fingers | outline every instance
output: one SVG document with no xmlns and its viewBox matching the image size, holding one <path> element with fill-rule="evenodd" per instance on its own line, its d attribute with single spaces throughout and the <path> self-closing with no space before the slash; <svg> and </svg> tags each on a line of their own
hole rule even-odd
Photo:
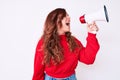
<svg viewBox="0 0 120 80">
<path fill-rule="evenodd" d="M 88 32 L 91 32 L 96 31 L 96 33 L 99 29 L 94 20 L 93 22 L 89 24 L 88 22 L 87 24 Z"/>
<path fill-rule="evenodd" d="M 92 23 L 88 23 L 86 24 L 90 27 L 97 26 L 94 20 Z"/>
</svg>

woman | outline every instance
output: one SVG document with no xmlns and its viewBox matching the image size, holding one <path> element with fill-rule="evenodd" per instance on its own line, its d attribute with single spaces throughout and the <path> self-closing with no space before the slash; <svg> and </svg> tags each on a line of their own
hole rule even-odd
<svg viewBox="0 0 120 80">
<path fill-rule="evenodd" d="M 96 38 L 96 34 L 92 33 L 99 30 L 94 21 L 92 24 L 87 24 L 88 31 L 87 44 L 85 48 L 80 41 L 73 36 L 71 35 L 70 28 L 70 18 L 65 9 L 61 8 L 57 8 L 49 13 L 46 19 L 44 26 L 44 31 L 42 36 L 37 45 L 36 50 L 34 64 L 34 72 L 32 80 L 77 80 L 75 74 L 75 70 L 78 63 L 78 61 L 82 62 L 86 64 L 93 64 L 94 61 L 97 53 L 99 49 L 99 44 Z"/>
</svg>

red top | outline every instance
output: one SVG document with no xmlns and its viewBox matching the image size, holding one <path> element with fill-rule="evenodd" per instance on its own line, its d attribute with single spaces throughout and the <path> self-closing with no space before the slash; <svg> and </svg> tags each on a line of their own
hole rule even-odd
<svg viewBox="0 0 120 80">
<path fill-rule="evenodd" d="M 57 65 L 50 64 L 52 65 L 49 67 L 42 64 L 43 56 L 43 51 L 41 47 L 42 47 L 43 41 L 42 39 L 39 41 L 37 46 L 36 49 L 35 57 L 34 62 L 34 72 L 32 80 L 44 80 L 44 73 L 45 73 L 53 77 L 60 78 L 64 78 L 69 76 L 73 74 L 74 72 L 75 74 L 75 70 L 78 63 L 78 61 L 82 62 L 86 64 L 93 64 L 94 61 L 97 53 L 99 49 L 99 44 L 96 38 L 96 34 L 88 33 L 88 37 L 86 38 L 87 42 L 86 47 L 83 46 L 80 41 L 75 38 L 76 42 L 81 46 L 82 46 L 82 48 L 80 51 L 77 47 L 74 52 L 75 53 L 71 52 L 70 51 L 68 47 L 65 35 L 60 35 L 60 39 L 61 39 L 60 41 L 62 46 L 64 50 L 64 60 L 61 64 Z"/>
</svg>

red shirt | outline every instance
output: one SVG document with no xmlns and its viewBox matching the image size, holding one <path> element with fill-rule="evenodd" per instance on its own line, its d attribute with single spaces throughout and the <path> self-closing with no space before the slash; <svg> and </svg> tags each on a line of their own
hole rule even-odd
<svg viewBox="0 0 120 80">
<path fill-rule="evenodd" d="M 75 70 L 78 63 L 78 61 L 82 62 L 86 64 L 93 64 L 94 61 L 97 53 L 99 49 L 99 44 L 97 39 L 96 38 L 96 34 L 88 33 L 88 37 L 86 38 L 87 42 L 86 47 L 83 46 L 79 40 L 75 38 L 76 42 L 81 46 L 82 46 L 82 48 L 80 51 L 77 47 L 74 52 L 70 52 L 70 51 L 67 44 L 66 37 L 65 35 L 60 35 L 60 42 L 64 50 L 64 60 L 61 64 L 57 65 L 50 64 L 52 65 L 49 67 L 42 64 L 42 63 L 44 52 L 41 47 L 42 47 L 43 42 L 42 38 L 41 41 L 40 39 L 36 48 L 36 50 L 34 62 L 34 72 L 32 80 L 44 80 L 44 75 L 45 73 L 53 77 L 60 78 L 64 78 L 69 76 L 73 74 L 74 72 L 75 74 Z"/>
</svg>

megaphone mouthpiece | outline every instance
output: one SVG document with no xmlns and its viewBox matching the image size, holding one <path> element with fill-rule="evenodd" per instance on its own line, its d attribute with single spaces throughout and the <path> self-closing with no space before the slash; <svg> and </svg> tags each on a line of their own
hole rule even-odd
<svg viewBox="0 0 120 80">
<path fill-rule="evenodd" d="M 85 19 L 85 15 L 84 15 L 79 18 L 79 19 L 81 23 L 86 23 Z"/>
</svg>

